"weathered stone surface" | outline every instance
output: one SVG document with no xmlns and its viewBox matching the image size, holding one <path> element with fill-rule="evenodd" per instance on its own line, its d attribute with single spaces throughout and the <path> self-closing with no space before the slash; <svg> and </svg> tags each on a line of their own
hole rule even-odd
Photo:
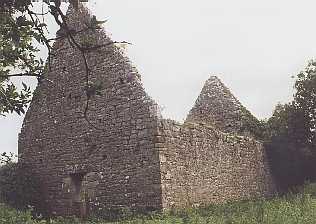
<svg viewBox="0 0 316 224">
<path fill-rule="evenodd" d="M 87 114 L 90 121 L 98 130 L 89 125 L 83 117 L 86 103 L 85 88 L 85 73 L 82 57 L 76 48 L 71 46 L 67 39 L 59 39 L 54 45 L 56 56 L 52 57 L 51 70 L 46 76 L 50 81 L 44 80 L 36 89 L 34 98 L 26 115 L 19 139 L 19 153 L 23 161 L 33 165 L 35 173 L 40 177 L 46 193 L 43 198 L 47 201 L 51 214 L 70 215 L 74 213 L 73 209 L 74 201 L 78 201 L 78 193 L 75 189 L 75 181 L 79 181 L 81 185 L 79 192 L 88 196 L 80 198 L 89 202 L 91 208 L 118 209 L 125 207 L 141 209 L 161 209 L 161 191 L 157 186 L 160 182 L 160 169 L 158 152 L 154 147 L 153 141 L 158 117 L 157 105 L 145 92 L 134 67 L 115 45 L 111 44 L 96 51 L 90 52 L 87 57 L 91 68 L 90 81 L 103 83 L 102 96 L 93 96 L 90 101 L 89 109 Z M 85 29 L 85 24 L 89 24 L 90 16 L 87 10 L 81 6 L 76 13 L 72 8 L 68 11 L 69 25 L 76 30 Z M 105 44 L 111 41 L 103 30 L 94 32 L 89 30 L 85 37 L 93 35 L 98 44 Z"/>
<path fill-rule="evenodd" d="M 186 120 L 188 122 L 205 123 L 209 125 L 214 126 L 224 132 L 252 136 L 253 132 L 250 127 L 249 121 L 256 122 L 257 120 L 238 100 L 225 85 L 221 82 L 219 78 L 215 76 L 211 76 L 206 82 L 194 106 L 189 113 Z"/>
<path fill-rule="evenodd" d="M 161 120 L 158 127 L 161 138 L 165 138 L 164 150 L 160 150 L 162 197 L 164 208 L 189 206 L 213 203 L 220 203 L 228 200 L 247 199 L 259 197 L 272 196 L 274 192 L 274 184 L 270 174 L 268 160 L 267 162 L 264 149 L 261 143 L 250 138 L 236 135 L 226 134 L 204 124 L 186 123 L 182 125 L 170 120 Z"/>
<path fill-rule="evenodd" d="M 158 210 L 204 203 L 271 195 L 274 189 L 269 170 L 261 143 L 249 138 L 223 133 L 205 124 L 186 123 L 182 125 L 172 121 L 162 119 L 157 105 L 145 92 L 136 69 L 115 45 L 114 46 L 104 30 L 93 31 L 89 30 L 76 36 L 77 40 L 89 39 L 98 44 L 108 45 L 88 54 L 87 57 L 91 70 L 88 81 L 103 83 L 102 96 L 92 96 L 87 114 L 89 120 L 97 129 L 88 124 L 83 116 L 87 100 L 85 93 L 86 81 L 85 70 L 80 52 L 65 39 L 58 39 L 54 45 L 55 56 L 51 59 L 51 71 L 46 74 L 48 80 L 44 80 L 38 86 L 29 109 L 26 115 L 19 138 L 19 154 L 21 161 L 34 167 L 30 171 L 40 178 L 44 193 L 43 198 L 51 214 L 62 215 L 84 214 L 90 211 L 115 210 L 126 208 L 136 210 Z M 80 5 L 79 10 L 68 9 L 68 24 L 74 29 L 83 30 L 92 18 L 87 9 Z"/>
</svg>

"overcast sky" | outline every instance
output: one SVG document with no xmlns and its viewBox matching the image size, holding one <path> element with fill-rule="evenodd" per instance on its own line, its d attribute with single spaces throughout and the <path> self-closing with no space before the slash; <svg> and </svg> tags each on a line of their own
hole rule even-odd
<svg viewBox="0 0 316 224">
<path fill-rule="evenodd" d="M 286 102 L 290 100 L 293 94 L 293 80 L 291 76 L 296 74 L 303 69 L 309 59 L 314 58 L 316 54 L 316 31 L 315 27 L 316 15 L 315 11 L 316 1 L 300 0 L 267 0 L 263 1 L 251 0 L 194 0 L 91 0 L 87 5 L 99 20 L 108 20 L 105 27 L 114 40 L 120 41 L 124 40 L 134 44 L 127 49 L 128 54 L 141 73 L 146 90 L 164 109 L 163 113 L 166 117 L 182 121 L 194 103 L 206 79 L 211 75 L 218 75 L 241 102 L 258 118 L 268 118 L 271 114 L 275 105 L 279 102 Z M 17 152 L 17 136 L 24 118 L 12 115 L 5 118 L 0 118 L 0 152 L 7 151 Z"/>
</svg>

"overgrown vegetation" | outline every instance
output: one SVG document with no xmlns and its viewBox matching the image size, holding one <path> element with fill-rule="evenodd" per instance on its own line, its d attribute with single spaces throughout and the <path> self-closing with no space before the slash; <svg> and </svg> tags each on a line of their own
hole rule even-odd
<svg viewBox="0 0 316 224">
<path fill-rule="evenodd" d="M 293 101 L 283 105 L 281 104 L 277 105 L 272 117 L 266 122 L 265 134 L 266 148 L 268 152 L 273 173 L 281 191 L 285 192 L 294 187 L 301 185 L 307 181 L 312 182 L 316 180 L 316 93 L 316 61 L 310 61 L 305 69 L 297 75 L 295 86 L 296 92 Z"/>
<path fill-rule="evenodd" d="M 38 181 L 29 171 L 29 167 L 24 164 L 20 163 L 16 163 L 12 154 L 4 153 L 0 155 L 0 202 L 5 203 L 10 206 L 17 209 L 22 210 L 27 210 L 31 206 L 35 208 L 39 207 L 39 203 L 41 197 L 40 192 Z M 36 210 L 42 213 L 45 211 Z"/>
<path fill-rule="evenodd" d="M 290 224 L 311 223 L 315 223 L 316 217 L 316 199 L 314 198 L 315 186 L 309 185 L 302 193 L 295 195 L 290 195 L 283 197 L 270 200 L 263 200 L 227 203 L 222 205 L 211 205 L 207 207 L 175 211 L 171 211 L 161 214 L 158 213 L 145 216 L 123 218 L 121 221 L 111 222 L 99 219 L 92 219 L 84 221 L 75 218 L 71 219 L 67 219 L 59 218 L 51 220 L 36 219 L 32 218 L 31 211 L 23 212 L 19 212 L 0 203 L 0 223 L 11 224 L 21 223 L 34 224 L 77 224 L 81 223 L 90 224 L 98 224 L 113 223 L 122 224 L 124 223 L 137 224 L 141 223 L 146 224 L 154 224 L 162 223 L 166 224 L 183 223 L 189 223 L 204 224 L 208 223 L 217 224 L 225 224 L 230 223 L 239 224 L 252 224 L 256 223 L 269 224 L 276 224 L 285 223 Z"/>
</svg>

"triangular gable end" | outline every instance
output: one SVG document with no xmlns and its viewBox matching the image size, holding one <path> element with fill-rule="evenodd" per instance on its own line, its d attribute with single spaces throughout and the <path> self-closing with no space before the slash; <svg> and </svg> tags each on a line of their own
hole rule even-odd
<svg viewBox="0 0 316 224">
<path fill-rule="evenodd" d="M 88 10 L 81 3 L 77 11 L 71 6 L 67 13 L 69 27 L 76 32 L 85 30 L 74 36 L 76 40 L 83 45 L 105 45 L 85 54 L 90 71 L 87 78 L 82 53 L 65 38 L 62 38 L 62 31 L 58 32 L 59 37 L 54 44 L 50 64 L 50 68 L 45 77 L 38 85 L 23 124 L 19 139 L 19 151 L 20 161 L 31 165 L 34 176 L 39 178 L 44 189 L 43 198 L 47 203 L 49 214 L 68 215 L 75 215 L 79 209 L 75 207 L 79 196 L 74 190 L 79 187 L 73 184 L 81 181 L 81 187 L 88 191 L 89 200 L 96 201 L 101 198 L 112 209 L 127 207 L 135 209 L 161 209 L 160 188 L 155 185 L 160 182 L 159 159 L 158 153 L 153 144 L 160 114 L 158 106 L 146 93 L 140 80 L 140 76 L 129 60 L 107 35 L 104 30 L 91 30 L 87 29 L 92 17 Z M 100 94 L 91 95 L 88 108 L 86 90 L 88 77 L 89 84 L 101 85 Z M 128 179 L 133 176 L 132 181 Z M 86 110 L 86 119 L 84 116 Z"/>
<path fill-rule="evenodd" d="M 231 92 L 221 81 L 217 76 L 211 76 L 206 82 L 194 106 L 190 111 L 187 117 L 186 122 L 202 123 L 213 126 L 224 132 L 229 133 L 252 136 L 254 134 L 251 126 L 249 122 L 257 123 L 258 121 L 239 101 Z"/>
</svg>

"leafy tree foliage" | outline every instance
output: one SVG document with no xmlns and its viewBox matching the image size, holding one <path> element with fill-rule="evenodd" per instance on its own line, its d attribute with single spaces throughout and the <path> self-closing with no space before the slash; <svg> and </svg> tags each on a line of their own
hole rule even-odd
<svg viewBox="0 0 316 224">
<path fill-rule="evenodd" d="M 316 151 L 316 61 L 311 60 L 305 70 L 298 74 L 296 84 L 295 82 L 295 87 L 297 91 L 295 95 L 294 103 L 296 108 L 300 111 L 301 117 L 301 129 L 300 129 L 302 136 L 302 141 L 306 144 L 312 146 Z"/>
<path fill-rule="evenodd" d="M 63 16 L 60 8 L 61 4 L 61 0 L 54 0 L 38 2 L 37 4 L 46 4 L 48 11 L 39 13 L 34 11 L 32 0 L 1 0 L 0 5 L 0 91 L 0 115 L 15 112 L 19 114 L 25 113 L 25 108 L 29 102 L 32 94 L 30 89 L 26 84 L 22 83 L 23 88 L 19 91 L 15 83 L 11 82 L 10 78 L 15 77 L 36 77 L 39 81 L 43 79 L 43 75 L 45 70 L 44 61 L 36 54 L 39 50 L 35 47 L 37 43 L 45 45 L 49 52 L 48 58 L 51 54 L 51 43 L 55 40 L 48 38 L 47 26 L 45 22 L 45 15 L 50 15 L 54 17 L 59 26 L 63 24 L 60 21 L 60 17 Z M 71 3 L 78 7 L 78 0 L 72 0 Z"/>
<path fill-rule="evenodd" d="M 289 189 L 302 184 L 307 181 L 314 181 L 316 177 L 315 171 L 316 167 L 315 127 L 316 109 L 316 61 L 310 61 L 304 71 L 301 72 L 297 75 L 295 85 L 296 92 L 293 101 L 287 104 L 281 105 L 282 104 L 277 105 L 272 117 L 267 121 L 267 130 L 265 134 L 267 141 L 266 143 L 271 161 L 273 171 L 281 189 L 281 190 L 286 191 Z"/>
<path fill-rule="evenodd" d="M 35 48 L 32 41 L 34 38 L 41 42 L 40 34 L 34 29 L 34 25 L 30 18 L 27 15 L 31 2 L 24 0 L 19 1 L 5 0 L 0 2 L 0 74 L 0 114 L 11 112 L 16 112 L 19 114 L 24 113 L 24 109 L 30 98 L 31 94 L 30 88 L 23 83 L 23 88 L 20 92 L 15 85 L 8 79 L 12 76 L 40 76 L 43 66 L 43 61 L 35 56 L 38 49 Z M 20 74 L 11 74 L 15 72 Z"/>
</svg>

